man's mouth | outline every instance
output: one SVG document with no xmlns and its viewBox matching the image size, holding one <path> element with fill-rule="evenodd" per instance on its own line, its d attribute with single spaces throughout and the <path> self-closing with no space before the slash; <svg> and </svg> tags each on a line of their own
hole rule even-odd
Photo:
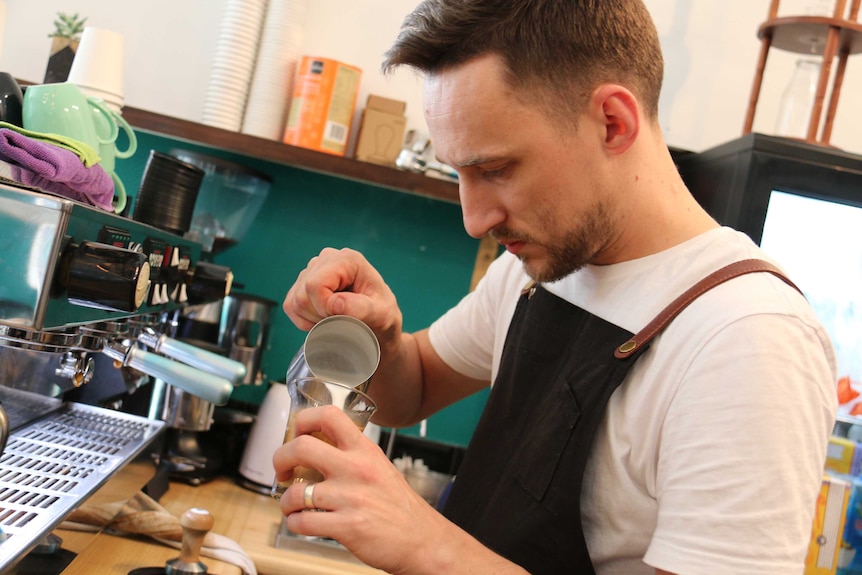
<svg viewBox="0 0 862 575">
<path fill-rule="evenodd" d="M 508 251 L 514 255 L 519 255 L 523 250 L 527 244 L 523 241 L 519 240 L 505 240 L 500 242 L 503 247 Z"/>
</svg>

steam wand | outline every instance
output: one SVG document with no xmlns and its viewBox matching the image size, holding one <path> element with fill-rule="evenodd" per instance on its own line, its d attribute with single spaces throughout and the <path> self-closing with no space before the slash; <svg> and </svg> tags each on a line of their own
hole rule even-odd
<svg viewBox="0 0 862 575">
<path fill-rule="evenodd" d="M 111 342 L 105 345 L 102 352 L 121 366 L 130 367 L 154 377 L 161 379 L 182 390 L 217 405 L 223 405 L 227 403 L 233 390 L 233 384 L 229 380 L 144 350 L 127 341 L 123 342 Z"/>
</svg>

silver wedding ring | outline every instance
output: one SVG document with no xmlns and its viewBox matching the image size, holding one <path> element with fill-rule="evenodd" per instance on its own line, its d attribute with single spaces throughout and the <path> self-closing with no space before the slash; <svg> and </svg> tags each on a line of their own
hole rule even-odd
<svg viewBox="0 0 862 575">
<path fill-rule="evenodd" d="M 313 500 L 313 494 L 315 483 L 308 483 L 305 487 L 303 497 L 305 507 L 309 509 L 314 509 L 315 507 Z"/>
</svg>

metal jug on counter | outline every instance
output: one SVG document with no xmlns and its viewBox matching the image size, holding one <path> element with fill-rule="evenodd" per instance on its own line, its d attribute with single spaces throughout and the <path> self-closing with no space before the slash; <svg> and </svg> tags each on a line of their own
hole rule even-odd
<svg viewBox="0 0 862 575">
<path fill-rule="evenodd" d="M 224 303 L 221 341 L 229 357 L 247 366 L 246 376 L 242 383 L 248 385 L 259 385 L 265 380 L 265 376 L 261 371 L 261 361 L 268 342 L 272 310 L 278 305 L 275 301 L 249 294 L 231 294 L 225 298 Z"/>
<path fill-rule="evenodd" d="M 325 318 L 313 326 L 307 334 L 303 345 L 293 358 L 288 368 L 285 381 L 289 381 L 298 377 L 314 376 L 349 385 L 363 391 L 367 388 L 380 360 L 380 347 L 374 332 L 364 323 L 353 317 L 338 315 Z M 272 462 L 273 453 L 282 444 L 290 407 L 290 399 L 285 382 L 273 382 L 267 392 L 249 436 L 239 469 L 241 486 L 269 495 L 275 474 Z M 366 428 L 366 435 L 373 438 L 375 432 L 379 433 L 379 428 L 370 424 Z"/>
</svg>

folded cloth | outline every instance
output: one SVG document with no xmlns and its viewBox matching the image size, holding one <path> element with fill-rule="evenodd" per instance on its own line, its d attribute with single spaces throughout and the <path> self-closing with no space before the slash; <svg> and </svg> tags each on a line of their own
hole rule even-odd
<svg viewBox="0 0 862 575">
<path fill-rule="evenodd" d="M 38 132 L 26 129 L 7 122 L 0 121 L 0 128 L 6 128 L 17 132 L 32 139 L 40 141 L 66 149 L 76 154 L 83 163 L 85 167 L 90 167 L 98 163 L 101 159 L 96 151 L 87 143 L 59 134 Z"/>
<path fill-rule="evenodd" d="M 98 164 L 86 167 L 76 154 L 67 149 L 30 138 L 14 130 L 0 127 L 0 159 L 12 165 L 11 174 L 13 180 L 28 185 L 109 211 L 113 211 L 114 182 L 111 176 Z"/>
<path fill-rule="evenodd" d="M 181 550 L 183 535 L 180 520 L 143 492 L 138 492 L 134 497 L 126 501 L 96 504 L 86 503 L 69 514 L 60 527 L 72 530 L 85 530 L 89 527 L 104 528 L 105 532 L 118 536 L 135 535 L 146 535 L 161 543 Z M 257 575 L 256 566 L 248 554 L 232 539 L 216 533 L 208 532 L 204 537 L 200 555 L 214 558 L 235 565 L 241 569 L 244 575 Z"/>
</svg>

